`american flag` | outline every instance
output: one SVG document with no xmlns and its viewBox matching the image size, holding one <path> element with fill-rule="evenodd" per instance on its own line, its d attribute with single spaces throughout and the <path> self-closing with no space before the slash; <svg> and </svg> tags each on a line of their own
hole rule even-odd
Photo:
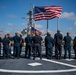
<svg viewBox="0 0 76 75">
<path fill-rule="evenodd" d="M 60 6 L 50 6 L 40 7 L 36 7 L 35 5 L 34 12 L 34 19 L 35 21 L 42 20 L 47 20 L 55 18 L 59 18 L 61 14 L 62 10 L 62 7 Z"/>
<path fill-rule="evenodd" d="M 42 33 L 41 31 L 36 29 L 33 27 L 31 29 L 32 33 L 38 32 L 40 36 Z"/>
</svg>

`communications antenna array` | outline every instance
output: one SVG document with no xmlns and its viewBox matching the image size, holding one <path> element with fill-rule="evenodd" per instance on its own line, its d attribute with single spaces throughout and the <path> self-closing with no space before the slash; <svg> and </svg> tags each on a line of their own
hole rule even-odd
<svg viewBox="0 0 76 75">
<path fill-rule="evenodd" d="M 30 9 L 28 13 L 26 14 L 30 17 L 28 19 L 27 17 L 28 21 L 29 19 L 28 26 L 27 28 L 23 29 L 24 30 L 20 32 L 24 35 L 30 33 L 31 33 L 31 28 L 34 27 L 35 27 L 33 15 L 33 6 L 34 5 L 30 4 Z M 25 17 L 22 17 L 22 19 L 26 19 Z"/>
</svg>

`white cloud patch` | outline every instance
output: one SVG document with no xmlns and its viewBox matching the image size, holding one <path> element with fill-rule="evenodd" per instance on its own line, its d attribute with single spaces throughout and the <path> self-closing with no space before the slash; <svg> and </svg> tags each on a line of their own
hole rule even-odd
<svg viewBox="0 0 76 75">
<path fill-rule="evenodd" d="M 68 30 L 72 30 L 71 26 L 70 28 L 69 26 Z"/>
<path fill-rule="evenodd" d="M 47 33 L 45 32 L 47 31 L 42 29 L 41 31 L 43 34 Z"/>
<path fill-rule="evenodd" d="M 7 23 L 7 26 L 11 27 L 15 29 L 18 27 L 12 23 Z"/>
<path fill-rule="evenodd" d="M 76 20 L 76 14 L 73 12 L 64 12 L 62 13 L 60 18 L 65 18 L 69 20 Z"/>
<path fill-rule="evenodd" d="M 13 14 L 8 14 L 7 16 L 10 18 L 16 18 L 17 16 Z"/>
<path fill-rule="evenodd" d="M 22 26 L 26 26 L 26 23 L 22 23 Z"/>
<path fill-rule="evenodd" d="M 34 26 L 38 29 L 43 29 L 43 26 L 41 25 L 37 25 L 37 24 Z"/>
<path fill-rule="evenodd" d="M 10 35 L 13 36 L 15 35 L 15 31 L 16 32 L 20 33 L 21 32 L 21 28 L 20 30 L 19 27 L 17 25 L 13 25 L 15 24 L 8 22 L 10 23 L 7 23 L 5 27 L 0 28 L 0 32 L 2 36 L 3 36 L 8 33 L 12 34 Z"/>
<path fill-rule="evenodd" d="M 75 27 L 76 25 L 76 20 L 74 23 Z"/>
<path fill-rule="evenodd" d="M 46 30 L 42 29 L 41 31 L 43 36 L 46 36 L 46 32 L 47 34 Z M 54 37 L 54 34 L 57 32 L 48 30 L 48 32 L 50 32 L 52 37 Z"/>
<path fill-rule="evenodd" d="M 13 26 L 13 24 L 11 23 L 7 23 L 7 26 Z"/>
</svg>

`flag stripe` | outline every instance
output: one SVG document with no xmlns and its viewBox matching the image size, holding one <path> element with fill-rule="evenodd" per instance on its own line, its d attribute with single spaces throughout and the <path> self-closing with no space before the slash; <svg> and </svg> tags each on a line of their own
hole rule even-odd
<svg viewBox="0 0 76 75">
<path fill-rule="evenodd" d="M 34 16 L 35 21 L 39 20 L 43 20 L 52 19 L 57 17 L 58 19 L 60 16 L 62 11 L 62 7 L 58 6 L 52 6 L 48 7 L 35 7 L 34 13 L 35 11 Z"/>
<path fill-rule="evenodd" d="M 53 16 L 55 18 L 55 17 L 60 17 L 60 15 L 58 13 L 44 14 L 43 13 L 42 14 L 35 14 L 35 20 L 40 19 L 41 20 L 41 19 L 53 19 Z M 40 18 L 42 18 L 40 19 Z"/>
<path fill-rule="evenodd" d="M 40 36 L 42 33 L 41 31 L 36 29 L 33 27 L 31 29 L 32 33 L 38 32 Z"/>
</svg>

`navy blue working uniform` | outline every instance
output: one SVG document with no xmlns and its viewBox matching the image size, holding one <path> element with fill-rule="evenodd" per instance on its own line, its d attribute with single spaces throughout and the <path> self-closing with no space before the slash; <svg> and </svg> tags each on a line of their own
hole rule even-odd
<svg viewBox="0 0 76 75">
<path fill-rule="evenodd" d="M 73 47 L 75 55 L 75 60 L 76 58 L 76 37 L 75 35 L 73 42 Z"/>
<path fill-rule="evenodd" d="M 14 54 L 13 55 L 15 59 L 15 57 L 19 58 L 20 56 L 20 42 L 21 40 L 19 36 L 17 35 L 16 34 L 13 38 L 14 42 Z"/>
<path fill-rule="evenodd" d="M 11 57 L 11 41 L 13 41 L 13 39 L 14 38 L 10 37 L 10 33 L 7 33 L 8 38 L 10 42 L 9 49 L 9 57 Z"/>
<path fill-rule="evenodd" d="M 2 41 L 3 45 L 3 58 L 8 58 L 9 56 L 8 57 L 9 51 L 9 44 L 10 42 L 7 36 L 5 36 Z"/>
<path fill-rule="evenodd" d="M 11 45 L 9 47 L 9 55 L 11 58 Z M 10 44 L 11 44 L 12 38 L 13 37 L 8 36 L 8 38 L 10 42 Z"/>
<path fill-rule="evenodd" d="M 1 48 L 2 38 L 0 36 L 0 56 L 1 54 Z"/>
<path fill-rule="evenodd" d="M 41 60 L 42 58 L 41 49 L 41 45 L 42 37 L 36 33 L 35 36 L 32 37 L 32 39 L 34 47 L 33 51 L 33 55 L 34 59 L 33 57 L 34 61 L 35 59 L 37 52 L 40 57 Z"/>
<path fill-rule="evenodd" d="M 70 60 L 71 56 L 71 41 L 72 39 L 69 35 L 69 31 L 66 36 L 64 38 L 64 57 L 66 60 L 67 54 L 68 51 L 68 56 Z"/>
<path fill-rule="evenodd" d="M 24 42 L 24 38 L 23 40 L 22 35 L 20 35 L 21 42 L 20 45 L 20 53 L 21 55 L 22 47 Z"/>
<path fill-rule="evenodd" d="M 57 30 L 57 32 L 54 37 L 55 45 L 55 53 L 56 59 L 60 59 L 61 58 L 62 48 L 62 43 L 63 37 L 61 33 L 60 34 L 60 30 Z"/>
<path fill-rule="evenodd" d="M 54 40 L 50 35 L 50 33 L 47 33 L 47 36 L 45 37 L 45 41 L 46 53 L 46 57 L 48 58 L 52 58 L 52 52 L 54 44 Z"/>
<path fill-rule="evenodd" d="M 32 42 L 32 38 L 29 33 L 25 39 L 26 45 L 25 57 L 27 58 L 28 55 L 28 58 L 30 58 L 31 54 Z M 28 53 L 29 54 L 27 54 L 27 53 Z"/>
</svg>

